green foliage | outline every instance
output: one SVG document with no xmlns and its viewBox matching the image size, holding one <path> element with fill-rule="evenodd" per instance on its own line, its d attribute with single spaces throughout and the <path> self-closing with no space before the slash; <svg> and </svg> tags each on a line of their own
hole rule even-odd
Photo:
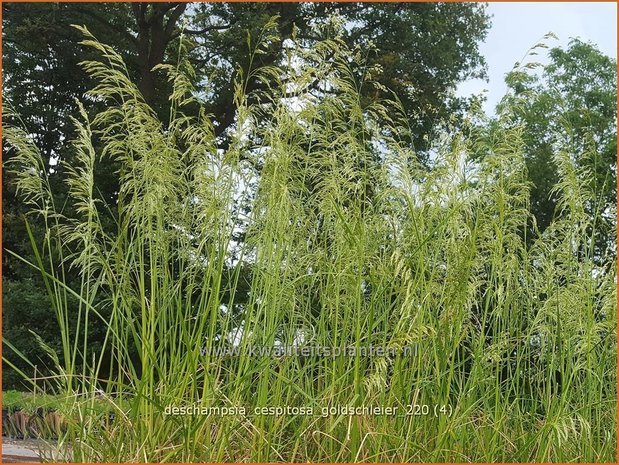
<svg viewBox="0 0 619 465">
<path fill-rule="evenodd" d="M 168 118 L 165 96 L 169 93 L 162 74 L 150 71 L 158 65 L 175 63 L 180 33 L 195 38 L 190 57 L 196 73 L 195 80 L 206 86 L 207 111 L 215 116 L 217 134 L 223 134 L 234 123 L 235 111 L 231 81 L 238 68 L 248 66 L 247 36 L 255 38 L 273 16 L 279 16 L 278 27 L 255 64 L 259 66 L 279 65 L 285 59 L 282 44 L 294 35 L 300 46 L 310 49 L 318 41 L 340 34 L 349 47 L 364 50 L 366 60 L 353 71 L 359 76 L 378 64 L 382 72 L 376 77 L 383 85 L 399 92 L 410 119 L 417 149 L 425 148 L 424 139 L 450 114 L 463 108 L 466 102 L 448 99 L 448 95 L 457 83 L 470 77 L 483 75 L 484 63 L 478 51 L 478 44 L 485 36 L 490 23 L 484 6 L 479 4 L 424 3 L 416 4 L 355 4 L 201 3 L 178 9 L 179 5 L 142 3 L 138 6 L 121 3 L 88 4 L 52 3 L 36 5 L 3 4 L 3 60 L 8 77 L 3 93 L 13 101 L 29 130 L 36 135 L 38 144 L 47 156 L 71 156 L 63 151 L 74 133 L 68 117 L 77 110 L 74 101 L 90 87 L 90 78 L 79 70 L 78 62 L 89 58 L 90 50 L 77 47 L 78 36 L 70 24 L 87 25 L 95 36 L 106 39 L 122 55 L 131 78 L 146 95 L 144 81 L 149 81 L 147 101 L 165 123 Z M 385 89 L 362 88 L 363 97 L 372 100 L 386 97 Z M 324 27 L 333 13 L 339 16 L 341 24 L 352 21 L 352 28 Z M 261 82 L 250 81 L 251 88 L 260 88 Z"/>
<path fill-rule="evenodd" d="M 500 117 L 491 124 L 448 133 L 437 144 L 434 168 L 428 172 L 411 149 L 409 121 L 399 102 L 364 99 L 361 90 L 381 85 L 355 72 L 365 59 L 338 37 L 318 42 L 312 50 L 295 43 L 286 48 L 288 62 L 236 72 L 234 100 L 237 118 L 228 144 L 218 139 L 211 119 L 192 85 L 192 66 L 181 53 L 178 67 L 164 67 L 173 85 L 168 122 L 162 123 L 131 79 L 120 55 L 84 30 L 85 42 L 102 56 L 83 64 L 98 84 L 88 95 L 107 106 L 92 119 L 82 110 L 76 121 L 75 160 L 67 177 L 70 211 L 54 209 L 43 172 L 29 169 L 41 162 L 27 132 L 6 128 L 7 141 L 17 152 L 10 165 L 22 195 L 44 216 L 47 232 L 34 264 L 43 274 L 64 342 L 55 367 L 58 394 L 82 400 L 64 408 L 71 423 L 59 444 L 69 444 L 73 461 L 139 462 L 488 462 L 613 461 L 616 448 L 616 261 L 611 255 L 594 262 L 599 215 L 585 215 L 588 200 L 597 196 L 589 174 L 573 161 L 579 146 L 566 144 L 553 155 L 558 169 L 557 195 L 562 213 L 528 247 L 526 233 L 531 220 L 526 162 L 526 126 L 517 123 L 518 106 L 506 103 Z M 250 348 L 275 346 L 350 349 L 384 347 L 385 356 L 252 356 Z M 119 165 L 118 204 L 110 206 L 95 195 L 97 158 Z M 398 406 L 398 415 L 321 415 L 322 408 L 340 406 Z M 165 407 L 245 407 L 235 415 L 169 415 Z M 96 401 L 98 388 L 115 413 L 115 421 L 102 426 L 99 417 L 87 414 Z M 315 408 L 315 415 L 258 415 L 255 409 L 280 406 Z M 87 352 L 92 320 L 105 329 L 105 344 L 97 354 Z M 113 210 L 114 230 L 103 228 L 101 211 Z M 270 20 L 257 36 L 271 37 L 278 24 Z M 77 318 L 68 318 L 70 295 L 78 301 Z M 67 283 L 64 272 L 72 266 L 80 281 Z M 266 88 L 250 89 L 249 79 L 270 83 Z M 248 288 L 243 303 L 234 298 L 244 285 Z M 305 85 L 316 80 L 322 95 Z M 213 351 L 238 350 L 228 358 Z M 251 42 L 256 57 L 264 46 Z"/>
<path fill-rule="evenodd" d="M 3 284 L 3 334 L 15 342 L 16 347 L 38 368 L 38 376 L 49 374 L 48 367 L 52 364 L 52 360 L 38 346 L 32 331 L 49 341 L 57 341 L 59 332 L 56 321 L 49 317 L 50 311 L 47 294 L 41 290 L 41 286 L 34 283 L 32 279 L 25 278 L 19 281 L 4 279 Z M 21 377 L 12 370 L 3 370 L 3 387 L 8 388 L 18 386 L 24 388 Z M 34 368 L 16 359 L 19 367 L 30 376 L 35 376 Z M 15 357 L 11 350 L 5 346 L 2 351 L 6 356 Z M 10 331 L 5 330 L 6 326 L 10 326 Z M 59 350 L 57 344 L 54 349 Z"/>
<path fill-rule="evenodd" d="M 19 410 L 23 410 L 29 413 L 33 413 L 39 408 L 51 409 L 56 410 L 63 409 L 67 403 L 66 399 L 62 399 L 61 397 L 47 394 L 35 394 L 12 390 L 3 391 L 2 402 L 2 406 L 10 411 Z"/>
<path fill-rule="evenodd" d="M 598 254 L 615 253 L 615 237 L 612 231 L 615 212 L 616 194 L 616 88 L 617 84 L 616 61 L 604 55 L 592 45 L 573 39 L 566 49 L 556 48 L 550 50 L 550 64 L 546 66 L 541 74 L 531 74 L 522 68 L 512 73 L 508 80 L 508 84 L 514 93 L 517 123 L 525 125 L 525 156 L 532 188 L 531 193 L 531 208 L 540 231 L 544 231 L 550 224 L 555 215 L 561 216 L 563 210 L 557 210 L 560 192 L 555 188 L 560 181 L 560 167 L 555 155 L 560 152 L 568 150 L 573 158 L 575 173 L 582 183 L 585 179 L 591 184 L 587 187 L 595 194 L 585 202 L 584 212 L 599 219 L 596 225 Z"/>
<path fill-rule="evenodd" d="M 365 104 L 390 98 L 395 91 L 405 108 L 418 156 L 424 157 L 430 140 L 442 123 L 463 113 L 470 103 L 467 99 L 454 98 L 451 94 L 457 83 L 472 77 L 485 77 L 485 62 L 478 50 L 478 43 L 484 39 L 490 23 L 484 4 L 468 3 L 302 3 L 298 4 L 256 3 L 203 3 L 196 6 L 196 13 L 191 25 L 209 34 L 196 35 L 195 62 L 204 65 L 203 75 L 208 78 L 209 108 L 218 122 L 226 118 L 232 120 L 234 112 L 230 105 L 235 90 L 229 84 L 238 66 L 246 67 L 248 62 L 246 36 L 258 37 L 259 32 L 274 14 L 278 16 L 277 38 L 266 43 L 266 49 L 254 65 L 261 66 L 279 65 L 285 56 L 283 44 L 294 38 L 300 47 L 311 49 L 320 41 L 337 37 L 345 42 L 351 50 L 358 49 L 363 58 L 351 66 L 351 72 L 361 80 L 369 75 L 383 86 L 361 86 L 358 91 Z M 260 88 L 260 82 L 249 82 L 252 89 Z M 306 84 L 316 89 L 316 80 Z"/>
</svg>

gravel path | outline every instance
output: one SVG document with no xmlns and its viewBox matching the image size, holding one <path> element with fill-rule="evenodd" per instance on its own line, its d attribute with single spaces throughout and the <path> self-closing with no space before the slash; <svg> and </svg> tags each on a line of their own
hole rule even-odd
<svg viewBox="0 0 619 465">
<path fill-rule="evenodd" d="M 2 463 L 36 463 L 40 462 L 39 455 L 39 450 L 46 447 L 43 441 L 31 439 L 21 440 L 2 437 Z"/>
<path fill-rule="evenodd" d="M 49 462 L 50 458 L 53 462 L 64 461 L 68 461 L 68 457 L 58 461 L 60 457 L 57 451 L 55 441 L 35 439 L 18 439 L 2 437 L 2 463 L 37 463 L 41 462 L 41 456 Z M 70 448 L 63 448 L 65 452 L 70 452 Z"/>
</svg>

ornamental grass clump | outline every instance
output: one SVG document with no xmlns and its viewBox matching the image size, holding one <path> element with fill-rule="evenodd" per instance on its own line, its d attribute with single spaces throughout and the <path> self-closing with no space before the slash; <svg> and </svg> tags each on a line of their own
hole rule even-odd
<svg viewBox="0 0 619 465">
<path fill-rule="evenodd" d="M 10 166 L 19 176 L 18 189 L 48 230 L 44 238 L 31 236 L 37 262 L 30 264 L 41 272 L 62 334 L 62 351 L 51 351 L 57 367 L 51 388 L 72 401 L 62 406 L 68 425 L 58 443 L 78 462 L 442 462 L 613 461 L 616 448 L 616 258 L 595 256 L 593 238 L 598 218 L 584 214 L 590 192 L 586 173 L 576 167 L 568 144 L 558 150 L 560 210 L 551 226 L 536 238 L 526 237 L 532 225 L 521 128 L 506 105 L 492 125 L 472 120 L 459 130 L 446 128 L 429 165 L 421 163 L 409 142 L 406 118 L 396 100 L 370 103 L 361 98 L 360 87 L 373 85 L 371 68 L 362 77 L 353 71 L 363 57 L 336 38 L 307 51 L 292 43 L 281 67 L 251 68 L 236 74 L 236 123 L 225 139 L 219 138 L 193 84 L 193 72 L 181 49 L 177 66 L 162 66 L 173 85 L 169 121 L 162 122 L 143 99 L 118 54 L 83 30 L 86 44 L 100 52 L 100 60 L 83 63 L 97 83 L 89 97 L 107 102 L 107 109 L 90 119 L 83 105 L 76 119 L 75 159 L 66 172 L 70 209 L 55 204 L 45 164 L 24 129 L 4 127 L 5 138 L 18 151 Z M 116 168 L 120 186 L 114 202 L 97 195 L 96 169 Z M 106 331 L 101 352 L 89 351 L 89 328 L 94 320 Z M 364 407 L 394 408 L 393 414 L 370 414 Z M 79 274 L 79 288 L 68 286 L 67 273 Z M 247 93 L 247 81 L 263 81 L 259 91 Z M 271 22 L 262 34 L 267 42 L 274 28 Z M 357 408 L 360 414 L 342 414 L 342 407 Z M 251 56 L 259 55 L 265 45 L 257 43 Z"/>
</svg>

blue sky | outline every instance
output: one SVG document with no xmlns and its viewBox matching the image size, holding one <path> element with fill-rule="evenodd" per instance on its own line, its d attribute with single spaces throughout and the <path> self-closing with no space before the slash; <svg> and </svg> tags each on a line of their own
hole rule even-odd
<svg viewBox="0 0 619 465">
<path fill-rule="evenodd" d="M 463 95 L 478 93 L 484 89 L 488 90 L 485 107 L 486 113 L 492 113 L 495 105 L 505 93 L 504 75 L 512 69 L 515 62 L 520 61 L 529 48 L 541 40 L 550 31 L 557 35 L 559 40 L 549 39 L 544 42 L 551 47 L 566 46 L 572 36 L 594 43 L 604 53 L 616 59 L 617 12 L 617 3 L 605 2 L 580 2 L 576 3 L 544 2 L 529 2 L 525 3 L 510 2 L 506 3 L 489 3 L 487 12 L 492 15 L 492 26 L 485 41 L 480 47 L 480 51 L 488 63 L 489 82 L 474 80 L 461 84 L 457 93 Z M 539 55 L 530 60 L 548 63 L 544 49 L 538 49 Z"/>
</svg>

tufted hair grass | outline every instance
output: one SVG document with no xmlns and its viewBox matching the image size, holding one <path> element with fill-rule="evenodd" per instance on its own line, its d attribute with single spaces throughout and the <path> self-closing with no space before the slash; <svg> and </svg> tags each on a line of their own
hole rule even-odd
<svg viewBox="0 0 619 465">
<path fill-rule="evenodd" d="M 84 30 L 85 44 L 100 51 L 100 60 L 83 63 L 98 83 L 89 96 L 106 101 L 109 107 L 90 120 L 83 106 L 76 118 L 75 158 L 67 172 L 71 215 L 55 206 L 43 161 L 24 130 L 8 126 L 3 133 L 18 153 L 10 167 L 19 174 L 19 191 L 48 226 L 46 237 L 30 239 L 62 334 L 62 354 L 53 354 L 57 363 L 54 390 L 74 400 L 63 409 L 70 426 L 59 442 L 79 462 L 611 462 L 616 450 L 616 257 L 593 257 L 592 231 L 598 220 L 583 213 L 588 197 L 586 177 L 573 163 L 569 145 L 556 153 L 562 214 L 528 247 L 526 235 L 531 219 L 521 127 L 514 124 L 508 105 L 494 122 L 480 130 L 446 129 L 436 148 L 432 169 L 421 165 L 407 140 L 406 118 L 395 101 L 367 104 L 360 99 L 360 86 L 372 86 L 372 71 L 356 76 L 349 62 L 363 60 L 336 38 L 307 51 L 292 45 L 283 66 L 245 70 L 236 81 L 237 120 L 224 147 L 215 136 L 213 124 L 192 84 L 193 70 L 181 57 L 177 66 L 162 66 L 174 84 L 169 122 L 161 122 L 130 80 L 120 55 Z M 296 346 L 348 349 L 383 347 L 385 356 L 251 356 L 250 347 Z M 119 167 L 118 202 L 109 206 L 96 193 L 96 161 Z M 319 415 L 326 406 L 398 406 L 397 415 Z M 246 407 L 232 415 L 165 415 L 167 406 Z M 88 327 L 94 319 L 107 330 L 102 353 L 90 353 Z M 256 407 L 312 407 L 315 415 L 255 415 Z M 64 278 L 69 267 L 80 274 L 81 287 L 72 289 Z M 247 79 L 264 81 L 262 90 L 247 95 Z M 114 420 L 94 411 L 107 401 Z M 238 355 L 223 357 L 214 352 L 236 347 Z M 113 213 L 113 227 L 102 222 L 103 210 Z M 70 315 L 69 299 L 78 299 L 78 315 Z"/>
</svg>

